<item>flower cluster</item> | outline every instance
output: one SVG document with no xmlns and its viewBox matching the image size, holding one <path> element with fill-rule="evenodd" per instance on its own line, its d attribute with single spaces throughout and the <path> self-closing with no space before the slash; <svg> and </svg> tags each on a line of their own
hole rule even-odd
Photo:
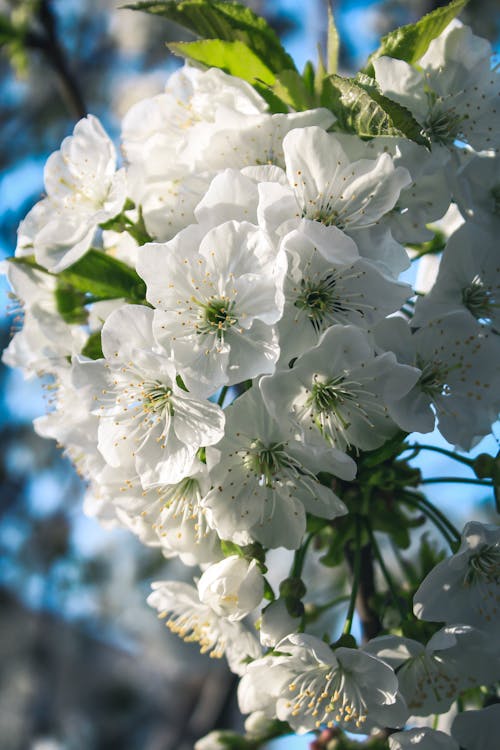
<svg viewBox="0 0 500 750">
<path fill-rule="evenodd" d="M 217 69 L 185 66 L 171 76 L 164 93 L 136 104 L 124 118 L 122 133 L 123 166 L 118 169 L 114 146 L 95 116 L 82 119 L 45 166 L 46 197 L 34 206 L 19 227 L 17 254 L 5 272 L 24 309 L 24 323 L 4 354 L 5 362 L 52 378 L 52 409 L 35 423 L 38 434 L 57 439 L 87 482 L 86 510 L 104 523 L 126 526 L 146 544 L 203 571 L 192 583 L 157 581 L 148 600 L 173 631 L 215 657 L 226 656 L 232 670 L 242 676 L 238 700 L 264 733 L 276 718 L 298 733 L 330 726 L 365 734 L 383 727 L 403 728 L 409 718 L 445 713 L 464 691 L 491 686 L 500 675 L 497 631 L 500 594 L 500 532 L 496 526 L 468 523 L 459 551 L 433 568 L 416 592 L 414 628 L 421 639 L 387 631 L 359 648 L 345 638 L 330 646 L 310 631 L 301 571 L 310 540 L 342 548 L 334 533 L 352 516 L 355 532 L 348 542 L 355 579 L 345 634 L 349 633 L 357 591 L 362 542 L 379 548 L 359 503 L 367 455 L 394 445 L 391 461 L 401 455 L 407 433 L 439 430 L 448 441 L 467 451 L 489 432 L 500 408 L 499 265 L 496 233 L 500 227 L 500 76 L 490 68 L 490 47 L 454 21 L 412 62 L 380 54 L 373 62 L 372 87 L 420 127 L 419 140 L 400 135 L 346 132 L 339 110 L 324 99 L 315 106 L 276 112 L 251 84 Z M 426 289 L 421 272 L 412 286 L 399 278 L 413 257 L 435 249 L 437 237 L 446 243 L 437 275 Z M 429 727 L 391 734 L 390 748 L 453 748 L 456 740 Z M 295 551 L 293 569 L 276 596 L 266 577 L 266 552 L 277 547 Z M 475 711 L 457 716 L 452 733 L 466 750 L 478 750 Z M 422 501 L 402 484 L 401 498 Z M 449 211 L 461 213 L 453 228 Z M 208 747 L 224 747 L 216 736 Z"/>
</svg>

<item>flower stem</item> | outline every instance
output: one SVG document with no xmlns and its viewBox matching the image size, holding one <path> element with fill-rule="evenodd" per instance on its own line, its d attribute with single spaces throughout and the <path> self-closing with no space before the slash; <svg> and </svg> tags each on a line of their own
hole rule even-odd
<svg viewBox="0 0 500 750">
<path fill-rule="evenodd" d="M 473 461 L 464 456 L 461 456 L 453 451 L 443 448 L 436 446 L 428 445 L 416 444 L 414 445 L 408 445 L 408 450 L 412 449 L 418 453 L 422 450 L 430 451 L 434 452 L 439 453 L 468 466 L 471 468 L 473 467 Z"/>
<path fill-rule="evenodd" d="M 420 496 L 415 496 L 411 493 L 405 493 L 405 498 L 404 502 L 413 506 L 422 512 L 436 527 L 453 551 L 460 538 L 457 531 L 445 517 L 431 503 Z"/>
<path fill-rule="evenodd" d="M 296 550 L 290 575 L 292 577 L 300 578 L 302 574 L 303 569 L 307 552 L 310 544 L 314 536 L 314 533 L 310 533 L 306 538 L 303 544 Z"/>
<path fill-rule="evenodd" d="M 405 609 L 400 602 L 400 598 L 393 580 L 386 565 L 381 551 L 370 523 L 366 518 L 366 527 L 369 535 L 374 554 L 380 566 L 383 575 L 385 579 L 394 602 L 398 609 L 402 618 L 405 619 L 407 614 Z"/>
<path fill-rule="evenodd" d="M 356 524 L 355 549 L 353 572 L 353 580 L 351 593 L 349 602 L 349 606 L 343 630 L 343 634 L 350 634 L 355 610 L 357 596 L 360 582 L 361 566 L 361 522 L 359 516 L 356 516 L 355 520 Z"/>
<path fill-rule="evenodd" d="M 421 480 L 421 484 L 453 483 L 462 484 L 469 484 L 478 485 L 486 487 L 494 487 L 494 483 L 478 479 L 458 477 L 437 477 L 435 478 L 425 478 Z"/>
</svg>

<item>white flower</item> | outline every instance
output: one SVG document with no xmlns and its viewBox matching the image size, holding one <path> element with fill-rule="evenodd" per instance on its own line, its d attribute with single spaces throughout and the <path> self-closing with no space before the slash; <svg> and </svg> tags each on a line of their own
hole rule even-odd
<svg viewBox="0 0 500 750">
<path fill-rule="evenodd" d="M 262 710 L 271 716 L 275 713 L 280 720 L 287 721 L 294 731 L 301 734 L 324 725 L 330 727 L 337 725 L 349 731 L 365 733 L 375 726 L 402 726 L 408 714 L 398 694 L 398 681 L 392 669 L 383 662 L 359 650 L 341 647 L 333 651 L 322 641 L 310 635 L 298 634 L 289 636 L 277 644 L 276 649 L 280 656 L 268 656 L 251 663 L 241 681 L 238 692 L 240 708 L 245 713 Z"/>
<path fill-rule="evenodd" d="M 257 658 L 262 654 L 257 640 L 241 623 L 232 621 L 220 616 L 209 606 L 200 601 L 196 588 L 188 584 L 174 581 L 160 581 L 152 584 L 153 592 L 147 599 L 148 604 L 159 611 L 159 617 L 168 618 L 165 623 L 170 630 L 189 642 L 199 642 L 201 653 L 207 653 L 213 658 L 221 658 L 226 655 L 231 670 L 237 674 L 242 674 L 246 668 L 245 660 L 249 658 Z"/>
<path fill-rule="evenodd" d="M 220 544 L 216 533 L 208 525 L 205 509 L 201 505 L 201 500 L 211 486 L 206 465 L 195 459 L 188 476 L 173 484 L 164 484 L 144 491 L 138 477 L 127 476 L 121 467 L 114 468 L 108 465 L 92 477 L 92 492 L 87 497 L 87 506 L 95 509 L 112 507 L 114 515 L 128 528 L 139 537 L 142 543 L 151 546 L 159 546 L 166 557 L 179 556 L 184 564 L 189 565 L 212 563 L 221 558 Z"/>
<path fill-rule="evenodd" d="M 479 226 L 468 222 L 451 236 L 444 252 L 435 284 L 428 294 L 418 300 L 411 324 L 420 327 L 434 319 L 441 318 L 448 313 L 466 311 L 477 321 L 500 332 L 500 262 L 498 256 L 498 237 L 490 231 L 485 231 Z"/>
<path fill-rule="evenodd" d="M 215 122 L 219 111 L 238 112 L 247 117 L 260 114 L 267 109 L 267 104 L 249 84 L 235 77 L 230 76 L 215 68 L 205 71 L 187 65 L 170 76 L 165 92 L 149 99 L 143 99 L 132 107 L 123 119 L 122 134 L 125 153 L 129 163 L 147 174 L 150 179 L 175 179 L 199 167 L 200 156 L 207 148 L 216 131 Z"/>
<path fill-rule="evenodd" d="M 55 293 L 58 280 L 53 276 L 39 271 L 29 266 L 9 262 L 2 265 L 8 280 L 14 291 L 10 296 L 15 302 L 10 311 L 16 314 L 13 327 L 14 335 L 2 356 L 3 362 L 12 367 L 18 367 L 23 370 L 26 378 L 30 378 L 37 374 L 57 372 L 69 366 L 68 358 L 80 351 L 85 342 L 86 334 L 80 326 L 66 323 L 58 313 Z M 23 327 L 16 331 L 21 322 Z"/>
<path fill-rule="evenodd" d="M 291 633 L 297 631 L 301 621 L 301 617 L 292 617 L 287 610 L 286 603 L 282 597 L 270 603 L 263 611 L 261 619 L 260 630 L 260 640 L 262 645 L 266 647 L 273 647 L 281 640 Z"/>
<path fill-rule="evenodd" d="M 447 734 L 441 731 L 425 727 L 391 734 L 388 739 L 390 750 L 459 750 L 457 743 Z"/>
<path fill-rule="evenodd" d="M 317 127 L 292 130 L 283 141 L 286 165 L 286 178 L 276 176 L 274 182 L 264 182 L 259 185 L 259 217 L 269 232 L 277 231 L 281 236 L 296 228 L 301 221 L 319 223 L 325 230 L 325 242 L 344 254 L 346 262 L 354 260 L 359 249 L 360 254 L 384 262 L 389 254 L 391 260 L 400 253 L 405 258 L 405 250 L 394 241 L 385 227 L 378 226 L 379 220 L 396 206 L 401 190 L 411 182 L 410 174 L 402 167 L 395 167 L 390 155 L 384 152 L 375 159 L 352 160 L 345 152 L 338 138 Z M 407 265 L 406 258 L 401 267 Z"/>
<path fill-rule="evenodd" d="M 325 232 L 317 231 L 318 225 L 291 231 L 283 240 L 282 248 L 286 250 L 289 260 L 284 288 L 285 306 L 282 318 L 279 324 L 281 360 L 286 365 L 293 356 L 299 355 L 318 343 L 320 336 L 326 329 L 335 324 L 354 324 L 362 328 L 369 328 L 373 323 L 398 310 L 404 302 L 412 293 L 410 286 L 383 275 L 373 263 L 363 259 L 350 262 L 341 257 L 334 259 L 331 246 L 325 242 Z"/>
<path fill-rule="evenodd" d="M 48 387 L 50 411 L 45 415 L 34 419 L 35 432 L 43 437 L 56 440 L 73 463 L 80 476 L 87 480 L 95 476 L 102 468 L 104 461 L 97 448 L 97 433 L 99 421 L 97 417 L 89 411 L 88 405 L 72 382 L 72 369 L 61 366 L 54 374 L 54 381 Z"/>
<path fill-rule="evenodd" d="M 440 36 L 431 42 L 425 55 L 417 61 L 418 69 L 401 60 L 381 56 L 373 62 L 377 80 L 383 93 L 407 107 L 424 128 L 433 143 L 437 158 L 441 158 L 440 149 L 447 150 L 458 140 L 468 142 L 477 150 L 492 148 L 498 145 L 498 134 L 500 122 L 500 109 L 498 105 L 498 95 L 500 88 L 500 77 L 491 67 L 491 47 L 487 41 L 473 35 L 471 29 L 458 23 L 450 24 Z"/>
<path fill-rule="evenodd" d="M 402 398 L 390 405 L 390 415 L 406 431 L 430 432 L 434 426 L 436 412 L 439 430 L 448 441 L 468 451 L 477 437 L 488 434 L 497 416 L 500 399 L 496 386 L 500 374 L 499 347 L 496 337 L 488 334 L 485 328 L 481 329 L 468 312 L 455 312 L 434 320 L 412 333 L 409 325 L 402 318 L 390 318 L 378 324 L 374 331 L 376 341 L 383 350 L 392 350 L 400 362 L 414 365 L 420 369 L 422 374 L 413 388 Z"/>
<path fill-rule="evenodd" d="M 425 646 L 419 642 L 411 639 L 397 636 L 383 636 L 373 639 L 363 649 L 386 662 L 396 671 L 399 682 L 399 687 L 411 713 L 416 716 L 426 716 L 432 713 L 445 713 L 459 694 L 469 688 L 489 684 L 497 678 L 500 662 L 498 651 L 487 636 L 482 632 L 464 625 L 444 628 L 436 633 Z"/>
<path fill-rule="evenodd" d="M 152 332 L 153 311 L 144 306 L 128 305 L 113 312 L 108 318 L 102 329 L 102 346 L 105 359 L 93 361 L 80 361 L 75 368 L 75 381 L 88 400 L 89 408 L 99 416 L 98 447 L 105 460 L 113 467 L 121 466 L 129 476 L 139 475 L 144 488 L 166 484 L 174 484 L 189 475 L 196 453 L 201 446 L 211 445 L 219 441 L 224 432 L 224 414 L 220 408 L 209 402 L 194 399 L 177 385 L 175 369 L 168 357 L 157 351 Z"/>
<path fill-rule="evenodd" d="M 425 147 L 403 138 L 387 137 L 379 137 L 365 141 L 354 135 L 336 133 L 337 138 L 345 151 L 353 161 L 361 159 L 375 159 L 382 153 L 390 153 L 395 167 L 404 167 L 410 173 L 412 182 L 401 190 L 397 203 L 392 210 L 385 214 L 380 222 L 389 227 L 394 238 L 402 244 L 423 242 L 432 239 L 434 233 L 426 226 L 443 217 L 450 204 L 451 196 L 448 182 L 449 177 L 436 161 L 434 153 Z"/>
<path fill-rule="evenodd" d="M 228 557 L 221 561 L 212 565 L 206 569 L 197 584 L 200 601 L 210 606 L 216 613 L 232 622 L 241 620 L 259 605 L 262 599 L 264 591 L 264 581 L 257 560 L 250 561 L 234 555 Z"/>
<path fill-rule="evenodd" d="M 470 522 L 464 527 L 461 546 L 457 553 L 440 563 L 429 573 L 420 586 L 414 597 L 414 612 L 419 619 L 442 622 L 462 622 L 492 633 L 497 633 L 500 610 L 500 527 L 474 522 Z"/>
<path fill-rule="evenodd" d="M 498 750 L 498 745 L 500 721 L 500 704 L 496 703 L 479 710 L 468 710 L 457 715 L 454 720 L 451 731 L 454 738 L 464 750 Z"/>
<path fill-rule="evenodd" d="M 262 389 L 264 398 L 272 414 L 279 420 L 288 413 L 292 431 L 299 430 L 303 436 L 306 450 L 313 453 L 319 450 L 345 451 L 351 447 L 369 450 L 379 447 L 396 432 L 397 426 L 390 417 L 388 405 L 406 395 L 418 379 L 420 373 L 417 369 L 399 365 L 391 351 L 376 357 L 367 334 L 354 326 L 334 325 L 320 337 L 318 345 L 298 358 L 293 367 L 262 380 Z M 335 473 L 335 465 L 330 469 Z"/>
<path fill-rule="evenodd" d="M 207 460 L 215 466 L 211 472 L 213 487 L 202 503 L 209 511 L 209 521 L 222 539 L 229 539 L 239 544 L 247 544 L 257 540 L 267 547 L 285 547 L 292 550 L 299 546 L 306 528 L 306 511 L 320 517 L 333 518 L 346 512 L 346 507 L 329 487 L 322 486 L 303 460 L 303 451 L 300 442 L 286 437 L 279 420 L 274 420 L 269 414 L 255 385 L 249 392 L 240 397 L 226 410 L 227 422 L 225 438 L 213 449 L 207 449 Z M 352 478 L 355 468 L 352 459 L 341 453 L 338 470 Z"/>
<path fill-rule="evenodd" d="M 172 357 L 187 387 L 198 395 L 211 395 L 223 384 L 234 384 L 274 370 L 279 351 L 277 335 L 273 327 L 281 315 L 283 307 L 282 281 L 286 268 L 284 252 L 277 253 L 266 234 L 251 223 L 229 221 L 205 233 L 201 227 L 193 224 L 164 245 L 151 244 L 142 248 L 138 269 L 147 284 L 147 299 L 156 307 L 153 326 L 156 339 Z"/>
<path fill-rule="evenodd" d="M 58 272 L 76 262 L 90 247 L 98 225 L 118 214 L 124 205 L 126 195 L 125 170 L 116 171 L 116 155 L 114 147 L 97 118 L 90 115 L 77 123 L 71 136 L 64 139 L 60 150 L 53 153 L 46 163 L 44 174 L 46 197 L 32 209 L 20 227 L 20 236 L 16 253 L 24 255 L 33 250 L 37 262 L 52 271 Z"/>
<path fill-rule="evenodd" d="M 473 223 L 495 233 L 500 225 L 500 158 L 496 152 L 485 152 L 478 154 L 471 151 L 465 151 L 461 154 L 464 165 L 461 169 L 452 172 L 451 176 L 454 198 L 465 218 Z"/>
</svg>

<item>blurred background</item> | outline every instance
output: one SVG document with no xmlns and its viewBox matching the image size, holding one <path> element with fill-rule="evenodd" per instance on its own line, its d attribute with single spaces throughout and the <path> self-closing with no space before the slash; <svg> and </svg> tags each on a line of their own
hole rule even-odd
<svg viewBox="0 0 500 750">
<path fill-rule="evenodd" d="M 82 486 L 71 466 L 53 443 L 35 436 L 30 421 L 47 410 L 40 384 L 0 365 L 0 745 L 3 750 L 190 750 L 198 737 L 217 727 L 238 726 L 233 679 L 221 663 L 205 659 L 162 627 L 145 602 L 151 580 L 183 575 L 181 567 L 140 544 L 126 531 L 107 531 L 82 514 Z M 180 63 L 166 50 L 165 41 L 184 38 L 180 28 L 144 14 L 118 9 L 116 0 L 0 0 L 0 251 L 2 258 L 13 254 L 17 224 L 43 192 L 43 163 L 86 112 L 96 114 L 114 137 L 118 138 L 120 118 L 136 100 L 161 92 L 168 74 Z M 345 73 L 358 69 L 383 34 L 396 26 L 413 21 L 442 3 L 425 0 L 338 0 L 332 4 L 342 40 L 340 69 Z M 315 61 L 317 43 L 324 44 L 326 0 L 255 0 L 246 3 L 273 24 L 301 69 L 308 58 Z M 441 506 L 461 526 L 473 505 L 475 518 L 488 517 L 481 488 L 439 486 L 435 491 Z M 471 0 L 463 19 L 500 49 L 500 9 L 497 0 Z M 18 325 L 4 278 L 0 277 L 0 350 L 7 346 L 12 326 Z M 449 473 L 446 460 L 432 453 L 432 461 L 421 465 L 428 474 Z M 287 739 L 282 747 L 306 747 L 308 741 Z M 492 438 L 475 451 L 498 450 Z M 425 440 L 440 445 L 438 435 Z"/>
</svg>

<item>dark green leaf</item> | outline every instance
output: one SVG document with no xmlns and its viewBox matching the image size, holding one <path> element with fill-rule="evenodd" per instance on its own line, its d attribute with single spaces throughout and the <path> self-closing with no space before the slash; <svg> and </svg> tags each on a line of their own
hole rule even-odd
<svg viewBox="0 0 500 750">
<path fill-rule="evenodd" d="M 403 137 L 422 145 L 428 145 L 428 140 L 423 136 L 421 126 L 406 108 L 380 93 L 374 80 L 364 76 L 356 79 L 344 78 L 334 74 L 325 79 L 322 100 L 322 104 L 330 109 L 337 117 L 336 127 L 347 132 L 354 133 L 361 137 L 370 137 L 382 136 Z"/>
<path fill-rule="evenodd" d="M 102 332 L 98 331 L 91 334 L 81 352 L 84 356 L 88 357 L 94 360 L 102 358 L 103 356 L 101 340 L 101 333 Z"/>
<path fill-rule="evenodd" d="M 185 27 L 201 38 L 225 41 L 240 41 L 255 52 L 258 57 L 275 73 L 285 69 L 295 69 L 293 60 L 283 48 L 277 35 L 265 20 L 257 15 L 249 8 L 238 3 L 215 0 L 182 0 L 178 2 L 172 0 L 168 2 L 141 2 L 123 6 L 135 10 L 141 10 L 164 17 Z"/>
<path fill-rule="evenodd" d="M 413 63 L 420 59 L 426 52 L 432 40 L 439 36 L 449 24 L 463 9 L 469 0 L 454 0 L 447 5 L 439 7 L 421 18 L 418 22 L 398 28 L 382 38 L 380 46 L 369 58 L 365 72 L 373 76 L 373 60 L 384 55 L 403 60 L 409 63 Z"/>
<path fill-rule="evenodd" d="M 272 87 L 273 93 L 284 103 L 296 111 L 303 111 L 317 107 L 319 103 L 309 87 L 310 81 L 307 83 L 295 70 L 286 70 L 276 75 L 276 81 Z"/>
</svg>

